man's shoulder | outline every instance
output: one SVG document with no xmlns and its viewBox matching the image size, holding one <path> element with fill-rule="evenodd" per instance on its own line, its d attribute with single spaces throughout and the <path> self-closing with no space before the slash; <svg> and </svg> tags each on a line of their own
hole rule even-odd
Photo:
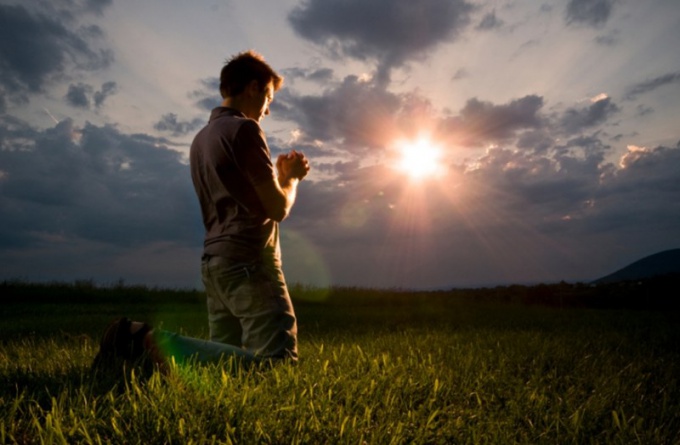
<svg viewBox="0 0 680 445">
<path fill-rule="evenodd" d="M 226 107 L 218 107 L 213 110 L 210 118 L 209 127 L 215 127 L 217 131 L 235 134 L 243 131 L 249 133 L 261 133 L 262 131 L 257 121 L 247 117 L 241 111 Z"/>
<path fill-rule="evenodd" d="M 219 106 L 211 109 L 210 120 L 218 118 L 229 118 L 229 117 L 246 119 L 245 115 L 240 111 L 236 109 L 228 107 L 223 106 Z"/>
<path fill-rule="evenodd" d="M 219 127 L 225 124 L 239 126 L 244 122 L 248 120 L 240 111 L 231 108 L 223 107 L 218 107 L 213 109 L 210 115 L 209 124 L 219 123 Z"/>
</svg>

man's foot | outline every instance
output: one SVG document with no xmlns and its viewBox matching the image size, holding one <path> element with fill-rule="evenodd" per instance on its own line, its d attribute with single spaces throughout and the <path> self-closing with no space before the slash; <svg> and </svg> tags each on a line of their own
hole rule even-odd
<svg viewBox="0 0 680 445">
<path fill-rule="evenodd" d="M 141 341 L 141 345 L 148 357 L 164 374 L 167 370 L 167 363 L 154 338 L 153 333 L 153 328 L 147 324 L 142 322 L 132 321 L 130 327 L 130 333 L 133 338 L 137 337 L 137 341 Z"/>
<path fill-rule="evenodd" d="M 154 341 L 152 336 L 153 328 L 146 323 L 134 322 L 125 317 L 114 321 L 107 327 L 101 339 L 99 351 L 93 362 L 92 369 L 104 372 L 115 372 L 126 367 L 141 367 L 151 372 L 149 365 L 156 365 L 165 371 L 165 361 Z"/>
</svg>

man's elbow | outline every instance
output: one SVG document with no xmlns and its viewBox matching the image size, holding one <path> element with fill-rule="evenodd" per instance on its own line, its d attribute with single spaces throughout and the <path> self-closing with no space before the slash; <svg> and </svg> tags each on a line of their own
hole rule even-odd
<svg viewBox="0 0 680 445">
<path fill-rule="evenodd" d="M 284 210 L 279 210 L 272 212 L 268 215 L 269 218 L 276 221 L 280 223 L 281 222 L 287 217 L 289 213 L 287 210 L 283 209 Z"/>
<path fill-rule="evenodd" d="M 270 205 L 267 211 L 267 217 L 278 222 L 282 222 L 290 213 L 290 208 L 285 200 L 281 200 L 283 201 L 275 203 L 275 205 Z"/>
<path fill-rule="evenodd" d="M 258 194 L 261 200 L 264 211 L 267 218 L 280 222 L 284 220 L 288 215 L 294 199 L 276 187 L 272 183 L 272 187 L 264 187 L 258 190 Z"/>
</svg>

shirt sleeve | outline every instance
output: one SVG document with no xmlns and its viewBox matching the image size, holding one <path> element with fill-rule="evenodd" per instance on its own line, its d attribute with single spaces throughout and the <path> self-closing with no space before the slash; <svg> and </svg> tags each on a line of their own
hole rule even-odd
<svg viewBox="0 0 680 445">
<path fill-rule="evenodd" d="M 252 120 L 246 120 L 240 127 L 235 137 L 233 150 L 234 160 L 240 170 L 253 186 L 276 179 L 269 149 L 265 139 L 265 136 L 258 124 Z"/>
</svg>

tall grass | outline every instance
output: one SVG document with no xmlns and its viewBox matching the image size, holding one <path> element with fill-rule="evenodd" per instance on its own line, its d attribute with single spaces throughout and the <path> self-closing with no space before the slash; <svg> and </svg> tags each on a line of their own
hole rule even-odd
<svg viewBox="0 0 680 445">
<path fill-rule="evenodd" d="M 180 303 L 170 295 L 158 301 L 106 302 L 104 313 L 97 314 L 97 303 L 70 303 L 60 312 L 58 302 L 4 305 L 0 333 L 0 443 L 273 443 L 277 444 L 542 443 L 610 443 L 671 444 L 680 442 L 680 361 L 677 314 L 664 312 L 569 310 L 449 301 L 436 298 L 414 298 L 410 304 L 402 293 L 390 301 L 388 292 L 358 296 L 349 289 L 344 305 L 341 298 L 321 304 L 297 304 L 300 327 L 300 364 L 230 373 L 228 364 L 175 367 L 168 377 L 156 374 L 147 381 L 134 376 L 114 388 L 105 387 L 89 375 L 88 366 L 96 351 L 98 330 L 115 314 L 147 315 L 168 327 L 181 327 L 190 335 L 205 336 L 205 310 L 200 299 Z M 51 333 L 39 327 L 49 312 Z"/>
</svg>

